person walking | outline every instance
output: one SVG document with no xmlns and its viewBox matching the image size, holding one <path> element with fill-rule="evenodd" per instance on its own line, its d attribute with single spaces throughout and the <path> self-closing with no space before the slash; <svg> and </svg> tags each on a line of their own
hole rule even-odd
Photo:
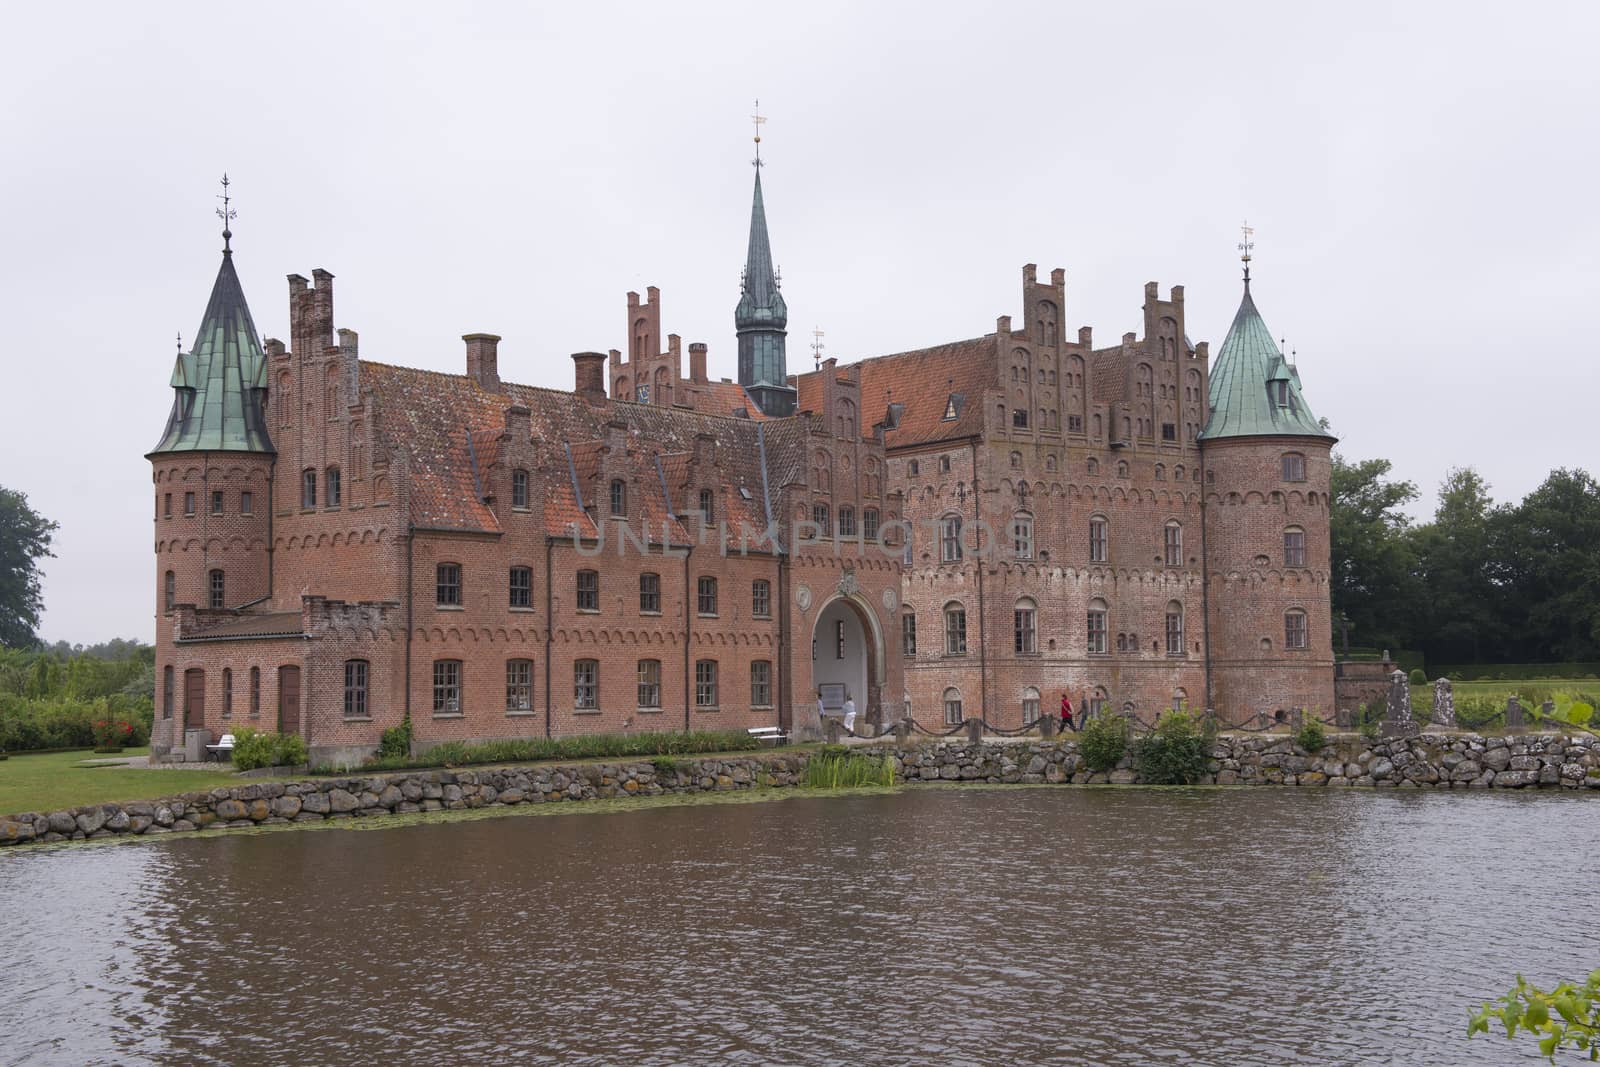
<svg viewBox="0 0 1600 1067">
<path fill-rule="evenodd" d="M 855 703 L 850 695 L 847 694 L 843 707 L 844 725 L 846 732 L 853 734 L 853 728 L 857 712 Z"/>
<path fill-rule="evenodd" d="M 819 729 L 825 730 L 826 726 L 826 718 L 827 714 L 822 694 L 819 688 L 817 696 L 816 709 L 819 719 Z"/>
<path fill-rule="evenodd" d="M 1073 709 L 1068 694 L 1063 691 L 1061 702 L 1060 712 L 1061 726 L 1062 730 L 1071 729 L 1076 733 L 1076 728 L 1073 718 Z"/>
</svg>

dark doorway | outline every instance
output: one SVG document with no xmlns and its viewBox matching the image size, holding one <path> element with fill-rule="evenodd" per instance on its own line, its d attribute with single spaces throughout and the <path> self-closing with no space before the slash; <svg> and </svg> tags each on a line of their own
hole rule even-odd
<svg viewBox="0 0 1600 1067">
<path fill-rule="evenodd" d="M 279 668 L 278 687 L 278 732 L 286 734 L 298 734 L 300 730 L 300 668 L 296 666 L 283 666 Z"/>
<path fill-rule="evenodd" d="M 200 669 L 190 669 L 185 672 L 183 727 L 186 730 L 196 730 L 205 727 L 205 671 Z"/>
</svg>

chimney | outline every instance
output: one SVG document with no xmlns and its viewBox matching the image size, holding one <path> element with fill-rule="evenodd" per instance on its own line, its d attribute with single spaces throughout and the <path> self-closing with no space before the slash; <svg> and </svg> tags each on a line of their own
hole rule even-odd
<svg viewBox="0 0 1600 1067">
<path fill-rule="evenodd" d="M 1031 286 L 1037 284 L 1037 264 L 1029 263 L 1023 266 L 1022 271 L 1025 285 Z"/>
<path fill-rule="evenodd" d="M 356 331 L 345 328 L 341 328 L 336 331 L 339 339 L 338 346 L 342 354 L 352 358 L 359 358 L 358 335 Z"/>
<path fill-rule="evenodd" d="M 313 332 L 311 353 L 321 354 L 332 342 L 334 336 L 333 275 L 324 269 L 318 267 L 312 271 L 314 285 L 311 328 Z"/>
<path fill-rule="evenodd" d="M 473 333 L 462 336 L 466 346 L 466 374 L 477 382 L 480 387 L 491 392 L 501 392 L 502 388 L 497 365 L 497 346 L 502 337 L 485 333 Z"/>
<path fill-rule="evenodd" d="M 707 345 L 703 342 L 694 342 L 689 345 L 690 361 L 690 380 L 697 384 L 705 384 L 707 380 Z"/>
<path fill-rule="evenodd" d="M 519 404 L 514 404 L 504 408 L 504 432 L 513 442 L 526 443 L 531 440 L 531 413 L 529 407 Z"/>
<path fill-rule="evenodd" d="M 591 402 L 597 403 L 606 400 L 604 376 L 607 356 L 603 353 L 595 352 L 581 352 L 572 354 L 575 370 L 575 392 L 581 397 Z"/>
</svg>

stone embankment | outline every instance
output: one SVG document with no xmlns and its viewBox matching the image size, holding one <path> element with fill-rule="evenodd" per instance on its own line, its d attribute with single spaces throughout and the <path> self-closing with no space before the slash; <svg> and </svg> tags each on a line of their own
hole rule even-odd
<svg viewBox="0 0 1600 1067">
<path fill-rule="evenodd" d="M 641 761 L 468 770 L 426 770 L 365 776 L 262 782 L 189 793 L 159 800 L 101 804 L 48 813 L 0 816 L 0 845 L 326 821 L 371 816 L 551 802 L 795 787 L 803 778 L 808 752 L 778 752 L 759 756 Z M 1460 789 L 1544 787 L 1600 791 L 1600 737 L 1550 734 L 1490 737 L 1467 734 L 1430 734 L 1369 742 L 1356 735 L 1334 735 L 1320 752 L 1307 752 L 1282 735 L 1222 736 L 1215 743 L 1208 784 Z M 1129 760 L 1110 772 L 1089 772 L 1073 741 L 1029 740 L 912 744 L 888 749 L 899 779 L 910 782 L 1138 784 Z"/>
</svg>

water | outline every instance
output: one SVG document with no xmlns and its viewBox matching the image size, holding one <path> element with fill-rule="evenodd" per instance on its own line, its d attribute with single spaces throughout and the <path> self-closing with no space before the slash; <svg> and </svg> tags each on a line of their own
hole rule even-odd
<svg viewBox="0 0 1600 1067">
<path fill-rule="evenodd" d="M 1505 990 L 1518 970 L 1537 980 L 1580 976 L 1600 963 L 1592 889 L 1600 875 L 1600 806 L 1571 794 L 1396 793 L 1361 790 L 1149 790 L 935 787 L 888 794 L 784 799 L 344 830 L 225 836 L 0 855 L 0 1060 L 8 1063 L 315 1064 L 345 1062 L 1092 1064 L 1496 1064 L 1543 1061 L 1499 1038 L 1464 1039 L 1466 1008 Z"/>
</svg>

